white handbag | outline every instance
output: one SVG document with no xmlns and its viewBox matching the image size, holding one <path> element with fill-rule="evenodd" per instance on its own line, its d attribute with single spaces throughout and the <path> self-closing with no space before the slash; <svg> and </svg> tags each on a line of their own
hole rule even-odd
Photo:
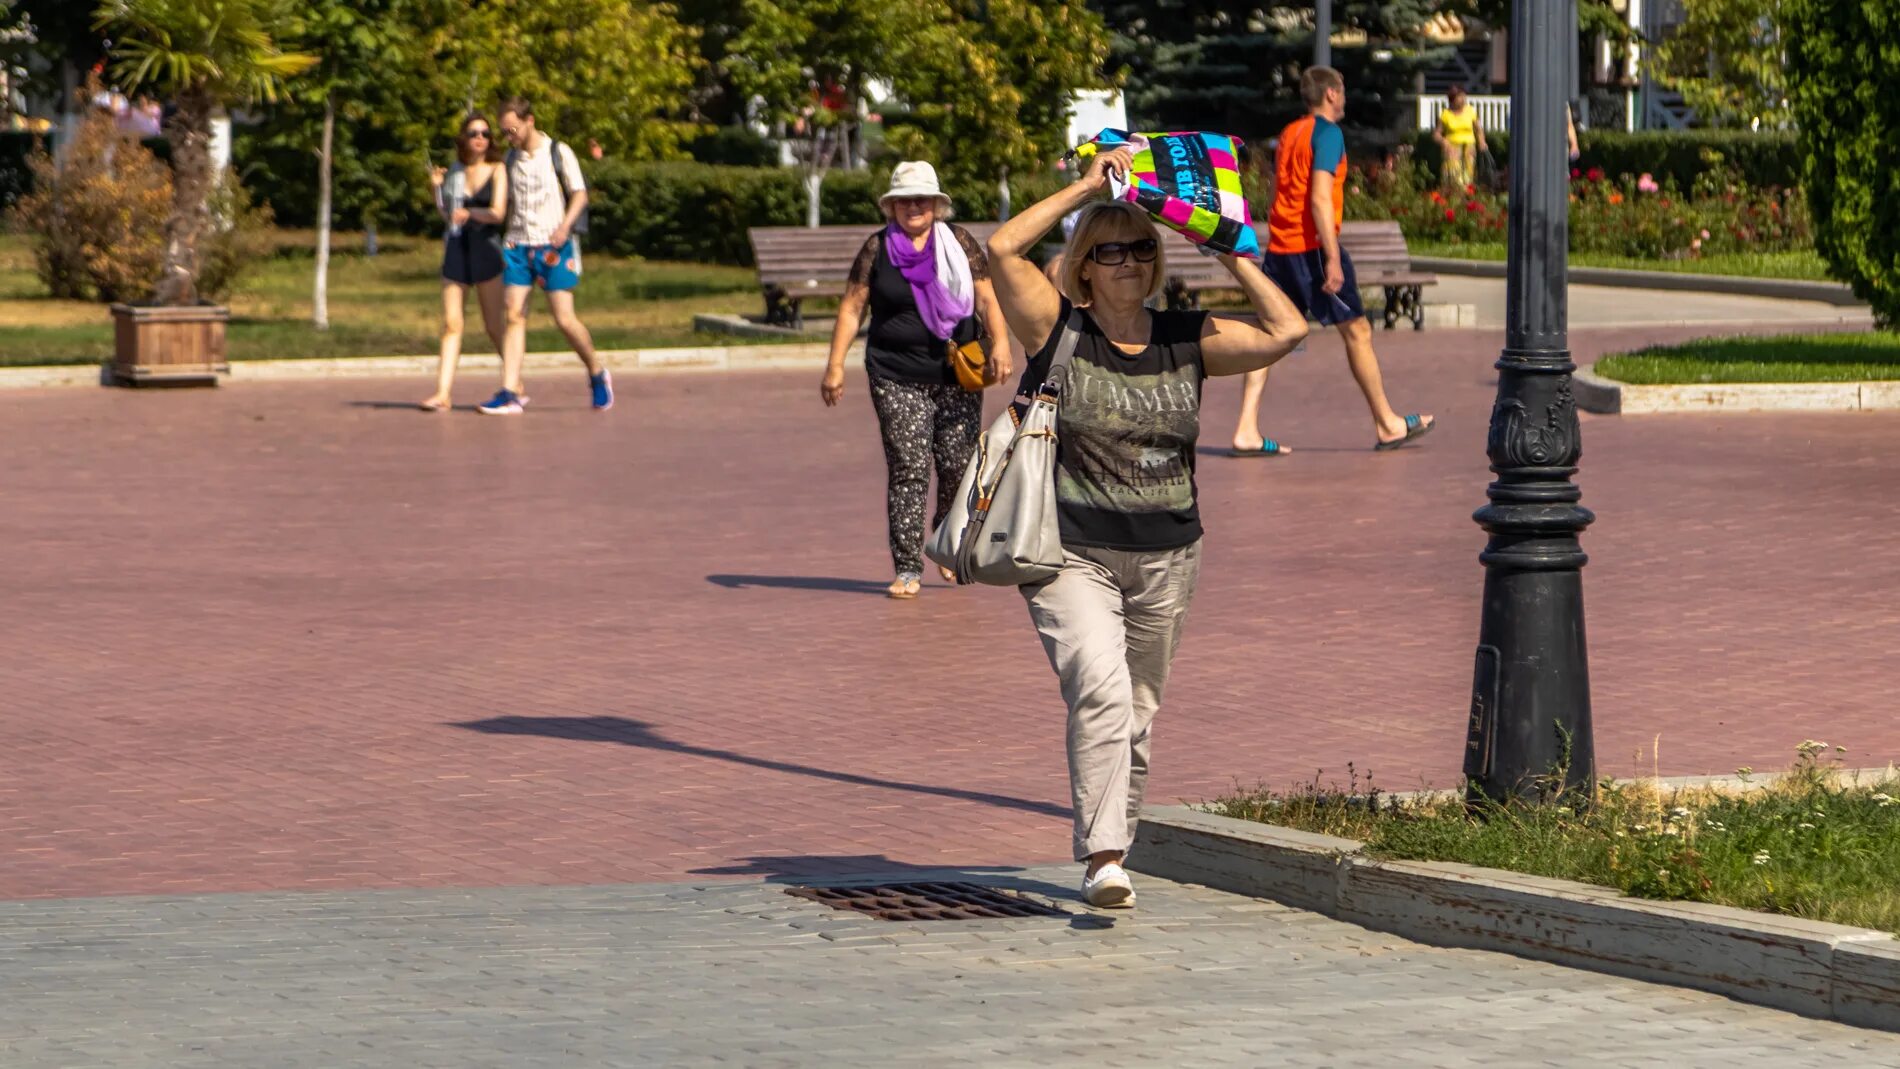
<svg viewBox="0 0 1900 1069">
<path fill-rule="evenodd" d="M 1033 397 L 1020 396 L 985 430 L 963 476 L 949 512 L 924 549 L 930 560 L 955 572 L 957 583 L 1016 586 L 1048 579 L 1060 570 L 1064 560 L 1055 496 L 1056 433 L 1060 394 L 1080 336 L 1077 324 L 1080 310 L 1071 310 L 1048 371 Z"/>
</svg>

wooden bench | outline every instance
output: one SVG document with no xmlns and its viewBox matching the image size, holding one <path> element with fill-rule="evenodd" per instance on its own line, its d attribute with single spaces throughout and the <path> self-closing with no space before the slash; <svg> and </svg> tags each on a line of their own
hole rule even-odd
<svg viewBox="0 0 1900 1069">
<path fill-rule="evenodd" d="M 1352 260 L 1359 288 L 1383 287 L 1385 299 L 1383 318 L 1386 329 L 1393 329 L 1400 318 L 1410 319 L 1415 330 L 1423 330 L 1422 287 L 1438 282 L 1433 274 L 1413 270 L 1403 234 L 1397 221 L 1345 222 L 1340 235 L 1340 246 Z M 1176 232 L 1163 228 L 1169 278 L 1165 292 L 1169 308 L 1198 307 L 1200 292 L 1211 290 L 1232 290 L 1238 288 L 1231 274 L 1214 258 L 1201 255 L 1195 247 Z M 1266 243 L 1264 228 L 1256 226 L 1263 249 Z"/>
<path fill-rule="evenodd" d="M 807 299 L 842 297 L 851 265 L 868 237 L 882 228 L 882 224 L 850 224 L 817 227 L 757 227 L 747 229 L 765 302 L 765 323 L 803 329 L 802 302 Z M 982 245 L 1001 224 L 993 222 L 958 223 Z"/>
</svg>

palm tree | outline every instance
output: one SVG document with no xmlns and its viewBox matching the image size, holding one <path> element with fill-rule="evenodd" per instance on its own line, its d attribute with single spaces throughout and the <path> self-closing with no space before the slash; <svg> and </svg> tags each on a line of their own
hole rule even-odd
<svg viewBox="0 0 1900 1069">
<path fill-rule="evenodd" d="M 222 107 L 276 99 L 288 79 L 314 66 L 318 57 L 281 50 L 271 31 L 295 25 L 295 6 L 287 0 L 106 0 L 95 10 L 95 23 L 114 38 L 114 73 L 129 87 L 147 87 L 173 100 L 177 111 L 168 125 L 174 171 L 173 204 L 167 221 L 163 273 L 153 296 L 160 305 L 196 304 L 199 242 L 211 225 L 210 200 L 220 176 L 214 173 L 210 148 L 213 115 Z"/>
</svg>

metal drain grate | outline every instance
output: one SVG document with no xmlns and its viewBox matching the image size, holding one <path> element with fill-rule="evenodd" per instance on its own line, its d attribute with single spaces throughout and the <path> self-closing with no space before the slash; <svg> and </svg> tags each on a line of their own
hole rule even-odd
<svg viewBox="0 0 1900 1069">
<path fill-rule="evenodd" d="M 786 893 L 841 909 L 865 913 L 880 919 L 899 921 L 956 920 L 1053 916 L 1070 916 L 1069 912 L 1015 893 L 968 883 L 950 882 L 929 882 L 841 887 L 790 887 Z"/>
</svg>

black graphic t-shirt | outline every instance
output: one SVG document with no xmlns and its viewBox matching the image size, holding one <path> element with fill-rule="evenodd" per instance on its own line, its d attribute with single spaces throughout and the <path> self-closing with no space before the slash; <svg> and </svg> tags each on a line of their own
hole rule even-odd
<svg viewBox="0 0 1900 1069">
<path fill-rule="evenodd" d="M 885 231 L 881 230 L 868 237 L 848 274 L 848 285 L 869 285 L 869 329 L 866 341 L 866 364 L 868 372 L 882 377 L 929 385 L 953 385 L 957 380 L 948 362 L 945 340 L 933 337 L 920 316 L 910 284 L 891 260 L 884 246 Z M 950 228 L 969 260 L 973 282 L 989 279 L 987 258 L 981 245 L 963 228 L 952 224 Z M 959 344 L 980 336 L 980 323 L 974 314 L 959 323 L 952 336 Z"/>
<path fill-rule="evenodd" d="M 1200 338 L 1208 313 L 1197 311 L 1153 311 L 1151 343 L 1140 354 L 1126 354 L 1109 342 L 1085 310 L 1079 325 L 1081 334 L 1059 405 L 1056 486 L 1061 535 L 1066 544 L 1139 551 L 1165 550 L 1189 545 L 1202 537 L 1194 470 L 1204 369 Z M 1023 385 L 1030 388 L 1044 380 L 1072 305 L 1065 298 L 1057 328 L 1028 364 Z"/>
</svg>

